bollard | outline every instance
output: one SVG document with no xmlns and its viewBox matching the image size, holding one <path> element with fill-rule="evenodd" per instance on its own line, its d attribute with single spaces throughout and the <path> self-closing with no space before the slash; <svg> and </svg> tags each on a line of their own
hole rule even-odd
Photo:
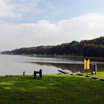
<svg viewBox="0 0 104 104">
<path fill-rule="evenodd" d="M 39 78 L 42 78 L 42 70 L 41 69 L 38 71 L 34 71 L 34 79 L 38 78 L 35 76 L 38 74 L 39 74 Z"/>
<path fill-rule="evenodd" d="M 95 70 L 95 75 L 97 71 L 97 64 L 94 64 Z"/>
<path fill-rule="evenodd" d="M 34 71 L 34 79 L 36 79 L 36 71 Z"/>
<path fill-rule="evenodd" d="M 23 77 L 25 74 L 25 70 L 23 73 Z"/>
<path fill-rule="evenodd" d="M 39 79 L 40 78 L 42 78 L 42 70 L 40 69 Z"/>
<path fill-rule="evenodd" d="M 92 64 L 91 69 L 91 74 L 95 74 L 94 73 L 96 74 L 97 70 L 97 64 Z"/>
</svg>

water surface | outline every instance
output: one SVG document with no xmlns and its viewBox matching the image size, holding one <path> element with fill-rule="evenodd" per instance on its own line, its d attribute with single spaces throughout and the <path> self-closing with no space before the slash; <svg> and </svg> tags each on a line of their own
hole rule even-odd
<svg viewBox="0 0 104 104">
<path fill-rule="evenodd" d="M 57 74 L 59 73 L 58 70 L 65 70 L 70 72 L 71 73 L 79 73 L 84 71 L 83 68 L 83 61 L 78 61 L 66 59 L 57 58 L 53 58 L 33 57 L 25 56 L 17 55 L 0 55 L 0 73 L 1 77 L 3 75 L 22 75 L 24 70 L 27 75 L 33 75 L 34 70 L 35 71 L 39 71 L 37 70 L 41 69 L 43 70 L 43 74 Z M 90 62 L 93 63 L 97 63 L 98 65 L 98 71 L 104 71 L 104 63 L 98 62 Z"/>
</svg>

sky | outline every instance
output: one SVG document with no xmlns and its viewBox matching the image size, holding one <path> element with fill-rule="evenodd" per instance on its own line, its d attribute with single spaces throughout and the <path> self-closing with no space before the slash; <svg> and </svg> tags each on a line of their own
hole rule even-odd
<svg viewBox="0 0 104 104">
<path fill-rule="evenodd" d="M 68 43 L 74 40 L 78 41 L 91 39 L 96 38 L 102 36 L 104 36 L 104 0 L 0 0 L 0 51 L 4 51 L 11 50 L 24 47 L 34 47 L 42 45 L 56 45 L 64 43 Z"/>
</svg>

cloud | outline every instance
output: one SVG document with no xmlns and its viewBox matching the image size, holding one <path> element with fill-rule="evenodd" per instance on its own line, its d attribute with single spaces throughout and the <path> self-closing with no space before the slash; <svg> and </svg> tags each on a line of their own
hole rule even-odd
<svg viewBox="0 0 104 104">
<path fill-rule="evenodd" d="M 62 28 L 61 29 L 60 34 L 67 34 L 64 36 L 68 37 L 69 36 L 72 38 L 70 39 L 76 40 L 87 39 L 91 39 L 99 36 L 104 35 L 104 21 L 103 17 L 104 19 L 104 14 L 90 13 L 91 14 L 86 14 L 79 17 L 74 18 L 67 20 L 60 21 L 58 24 L 58 27 Z"/>
<path fill-rule="evenodd" d="M 40 0 L 0 0 L 0 17 L 13 18 L 27 17 L 26 16 L 28 17 L 28 15 L 32 17 L 33 16 L 43 13 L 44 9 L 43 11 L 43 8 L 38 7 L 40 3 Z"/>
<path fill-rule="evenodd" d="M 104 36 L 104 14 L 101 14 L 94 13 L 90 14 L 86 14 L 79 17 L 74 18 L 66 20 L 64 20 L 60 21 L 55 24 L 50 22 L 51 21 L 44 20 L 40 20 L 35 23 L 24 23 L 18 24 L 4 23 L 0 24 L 0 46 L 2 46 L 0 49 L 2 50 L 13 49 L 23 47 L 28 47 L 42 45 L 52 45 L 64 43 L 71 42 L 72 40 L 76 40 L 79 41 L 85 39 L 90 39 L 95 38 L 100 36 Z"/>
<path fill-rule="evenodd" d="M 47 0 L 42 1 L 44 0 L 0 0 L 0 19 L 2 19 L 3 20 L 5 16 L 6 19 L 11 19 L 9 18 L 16 20 L 14 19 L 18 20 L 27 21 L 25 20 L 31 21 L 32 18 L 32 21 L 36 20 L 40 18 L 46 18 L 44 19 L 54 18 L 56 15 L 56 11 L 51 1 Z M 1 18 L 2 16 L 3 18 Z M 7 21 L 9 20 L 5 20 Z M 12 19 L 11 21 L 13 21 Z"/>
<path fill-rule="evenodd" d="M 21 13 L 23 17 L 24 14 L 30 14 L 32 15 L 30 16 L 35 15 L 39 14 L 43 12 L 43 10 L 41 10 L 38 6 L 38 5 L 40 2 L 40 0 L 18 0 L 18 2 L 15 0 L 13 3 L 13 4 L 15 7 L 15 11 Z"/>
<path fill-rule="evenodd" d="M 14 10 L 15 8 L 12 4 L 10 0 L 0 0 L 0 17 L 5 17 L 14 18 L 22 16 L 20 14 L 15 12 Z"/>
</svg>

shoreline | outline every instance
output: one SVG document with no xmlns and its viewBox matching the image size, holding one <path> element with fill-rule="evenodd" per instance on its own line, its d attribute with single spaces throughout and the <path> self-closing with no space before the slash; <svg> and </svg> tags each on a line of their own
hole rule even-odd
<svg viewBox="0 0 104 104">
<path fill-rule="evenodd" d="M 74 60 L 83 61 L 85 59 L 91 59 L 93 61 L 99 61 L 104 62 L 104 57 L 86 57 L 82 56 L 70 55 L 37 55 L 31 54 L 33 55 L 29 55 L 27 56 L 36 57 L 45 57 L 54 58 L 58 58 L 69 59 Z"/>
<path fill-rule="evenodd" d="M 46 58 L 44 57 L 49 58 L 56 58 L 69 59 L 73 60 L 82 61 L 85 59 L 90 59 L 92 61 L 97 61 L 104 62 L 104 57 L 87 57 L 83 56 L 71 55 L 50 55 L 38 54 L 40 55 L 36 54 L 0 54 L 1 55 L 12 55 L 10 56 L 15 55 L 25 56 L 36 57 L 42 57 Z"/>
</svg>

